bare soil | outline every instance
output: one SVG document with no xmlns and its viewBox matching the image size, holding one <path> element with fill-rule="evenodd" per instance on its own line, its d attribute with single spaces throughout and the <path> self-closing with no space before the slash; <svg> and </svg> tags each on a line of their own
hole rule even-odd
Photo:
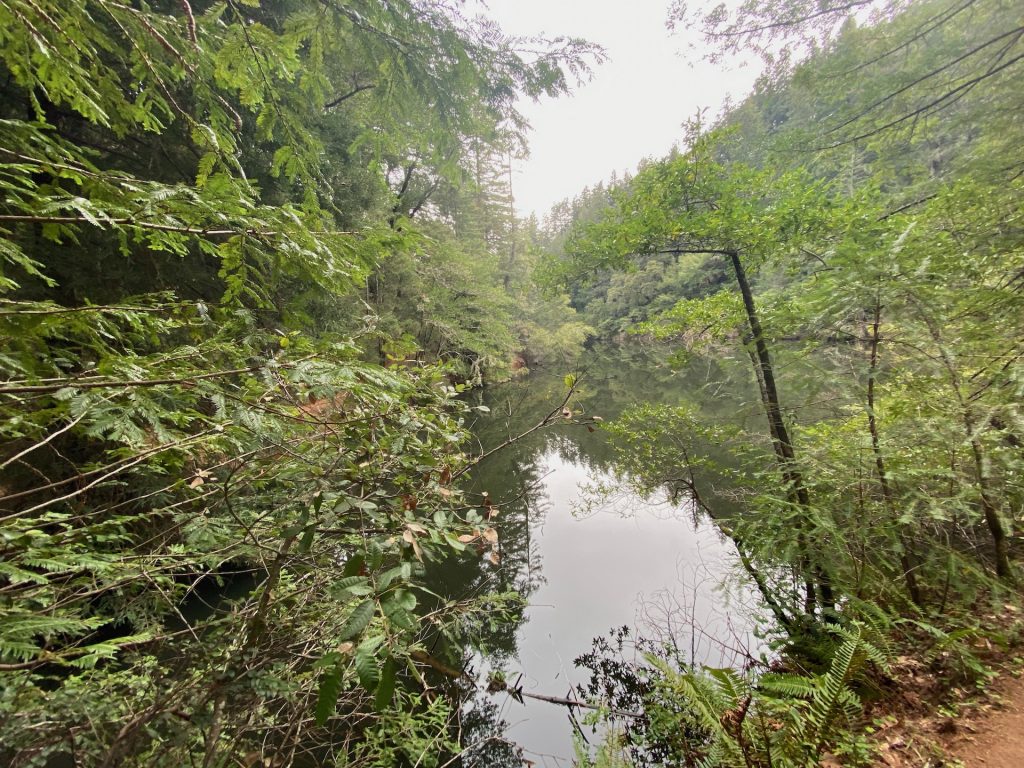
<svg viewBox="0 0 1024 768">
<path fill-rule="evenodd" d="M 1024 678 L 1003 677 L 996 685 L 993 709 L 979 714 L 974 720 L 972 731 L 963 730 L 952 739 L 946 748 L 950 756 L 958 758 L 966 768 L 1024 768 Z"/>
<path fill-rule="evenodd" d="M 997 674 L 981 692 L 950 687 L 923 665 L 905 657 L 900 660 L 899 694 L 881 703 L 871 712 L 876 724 L 874 738 L 879 756 L 876 767 L 884 768 L 1024 768 L 1024 672 L 1017 657 L 989 658 Z"/>
</svg>

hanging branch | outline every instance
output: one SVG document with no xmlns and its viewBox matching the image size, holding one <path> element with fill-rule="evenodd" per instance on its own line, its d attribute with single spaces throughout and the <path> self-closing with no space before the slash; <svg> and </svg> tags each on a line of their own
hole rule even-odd
<svg viewBox="0 0 1024 768">
<path fill-rule="evenodd" d="M 51 384 L 25 385 L 0 387 L 0 395 L 13 395 L 55 392 L 65 388 L 86 389 L 133 387 L 146 387 L 181 384 L 187 386 L 196 381 L 254 372 L 266 368 L 265 364 L 251 366 L 183 377 L 139 380 L 108 380 L 104 381 L 65 379 Z M 316 357 L 316 355 L 309 355 L 289 363 L 280 364 L 280 368 L 292 368 L 301 363 Z"/>
<path fill-rule="evenodd" d="M 541 429 L 571 418 L 571 411 L 567 406 L 578 387 L 581 377 L 574 377 L 571 385 L 559 404 L 532 427 L 517 435 L 510 437 L 501 443 L 478 456 L 456 472 L 452 474 L 452 479 L 457 478 L 490 456 L 523 439 Z M 571 421 L 575 424 L 589 424 L 589 421 Z"/>
<path fill-rule="evenodd" d="M 278 230 L 244 228 L 238 229 L 214 229 L 140 221 L 132 218 L 103 218 L 93 222 L 83 217 L 65 216 L 45 216 L 14 214 L 0 215 L 0 222 L 7 221 L 29 223 L 47 223 L 62 224 L 103 223 L 190 235 L 213 236 L 223 236 L 246 235 L 268 237 L 285 234 Z M 308 234 L 323 236 L 356 235 L 355 231 L 312 231 Z"/>
</svg>

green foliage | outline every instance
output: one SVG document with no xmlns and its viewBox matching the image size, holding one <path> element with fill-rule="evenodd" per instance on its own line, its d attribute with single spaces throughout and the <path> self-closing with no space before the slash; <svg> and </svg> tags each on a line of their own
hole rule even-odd
<svg viewBox="0 0 1024 768">
<path fill-rule="evenodd" d="M 661 489 L 706 511 L 736 546 L 739 565 L 780 632 L 784 658 L 819 675 L 742 677 L 729 670 L 663 674 L 678 684 L 661 702 L 644 702 L 649 717 L 684 701 L 710 737 L 680 747 L 679 761 L 710 765 L 813 765 L 830 753 L 853 765 L 868 762 L 867 746 L 854 734 L 862 670 L 883 667 L 893 641 L 906 644 L 954 681 L 986 678 L 972 638 L 999 634 L 966 615 L 1015 589 L 1019 566 L 1013 544 L 1022 519 L 1021 320 L 1021 214 L 1020 129 L 1004 118 L 1020 109 L 1020 93 L 1012 84 L 1022 62 L 1019 12 L 1008 3 L 857 4 L 873 17 L 848 18 L 850 6 L 826 8 L 800 2 L 747 3 L 708 11 L 676 3 L 676 19 L 697 19 L 718 52 L 745 46 L 776 57 L 752 97 L 728 113 L 713 131 L 690 131 L 681 149 L 644 167 L 566 218 L 549 272 L 604 334 L 631 332 L 671 344 L 670 361 L 702 356 L 711 372 L 726 359 L 750 357 L 749 401 L 764 404 L 768 431 L 736 416 L 728 430 L 690 402 L 665 406 L 639 404 L 607 427 L 616 443 L 622 473 L 647 492 Z M 734 266 L 737 292 L 701 278 L 728 261 Z M 732 466 L 728 500 L 714 492 L 724 465 Z M 699 449 L 712 435 L 730 461 Z M 868 643 L 857 621 L 879 626 Z"/>
<path fill-rule="evenodd" d="M 461 749 L 459 744 L 446 733 L 446 726 L 452 715 L 449 704 L 443 697 L 432 697 L 428 699 L 424 694 L 395 693 L 401 697 L 395 706 L 383 712 L 373 726 L 364 733 L 364 740 L 357 748 L 353 761 L 376 768 L 388 768 L 395 765 L 416 764 L 430 768 L 440 768 L 446 760 L 445 756 L 459 753 Z"/>
<path fill-rule="evenodd" d="M 245 742 L 257 734 L 247 722 L 273 728 L 314 708 L 321 723 L 359 700 L 356 682 L 386 708 L 396 683 L 396 659 L 405 659 L 424 629 L 414 611 L 418 560 L 445 551 L 458 519 L 431 514 L 448 509 L 456 498 L 439 480 L 446 463 L 457 464 L 460 428 L 444 411 L 448 395 L 431 375 L 395 374 L 355 361 L 344 348 L 314 353 L 311 342 L 298 337 L 283 351 L 273 334 L 255 333 L 245 348 L 235 328 L 223 323 L 224 341 L 205 341 L 182 360 L 183 348 L 128 358 L 107 349 L 88 375 L 71 380 L 5 385 L 11 418 L 6 428 L 13 461 L 5 520 L 2 654 L 19 680 L 4 729 L 4 744 L 59 753 L 63 743 L 39 743 L 27 724 L 40 707 L 54 706 L 68 728 L 101 710 L 106 725 L 76 739 L 78 748 L 95 755 L 114 748 L 113 732 L 146 708 L 154 695 L 166 697 L 169 706 L 221 718 L 221 731 Z M 225 606 L 206 611 L 191 595 L 211 580 L 240 579 L 254 582 Z M 56 485 L 47 489 L 19 470 L 26 457 Z M 184 751 L 198 747 L 189 720 L 176 724 Z M 338 563 L 357 558 L 367 575 L 337 576 Z M 61 667 L 69 685 L 52 692 L 45 671 Z M 151 755 L 144 732 L 131 731 L 132 750 Z M 302 657 L 323 655 L 325 672 L 311 675 Z M 88 457 L 78 468 L 61 466 L 70 454 Z M 297 636 L 306 650 L 297 660 L 289 650 Z M 143 687 L 150 661 L 163 671 Z M 404 507 L 401 498 L 418 498 L 418 516 Z M 139 327 L 148 330 L 158 315 L 143 312 Z M 65 325 L 60 332 L 65 346 L 78 339 Z M 390 457 L 380 464 L 369 463 L 370 455 Z M 253 710 L 270 719 L 249 721 Z M 368 540 L 364 529 L 382 532 Z"/>
<path fill-rule="evenodd" d="M 620 741 L 622 740 L 619 734 L 613 732 L 606 735 L 598 745 L 594 754 L 592 754 L 583 740 L 578 734 L 574 736 L 575 764 L 583 768 L 629 768 L 635 764 L 628 755 Z"/>
<path fill-rule="evenodd" d="M 702 735 L 679 745 L 680 758 L 697 765 L 748 768 L 760 766 L 807 767 L 818 765 L 827 752 L 854 757 L 852 764 L 866 764 L 869 755 L 861 741 L 849 729 L 861 710 L 855 686 L 873 664 L 884 671 L 888 659 L 883 651 L 868 640 L 864 626 L 855 623 L 850 629 L 832 628 L 839 636 L 827 670 L 819 675 L 767 672 L 752 677 L 727 669 L 708 669 L 682 673 L 658 654 L 647 654 L 647 661 L 658 671 L 657 692 L 646 705 L 651 719 L 668 719 L 666 732 L 670 732 L 673 719 L 678 733 L 692 728 L 687 718 L 695 718 Z"/>
<path fill-rule="evenodd" d="M 296 3 L 288 0 L 129 4 L 108 0 L 12 0 L 0 3 L 0 192 L 0 690 L 0 762 L 17 766 L 66 761 L 92 765 L 221 765 L 295 759 L 307 751 L 325 763 L 421 761 L 449 752 L 447 704 L 416 693 L 423 674 L 415 658 L 428 639 L 475 621 L 489 598 L 436 605 L 425 585 L 425 564 L 461 549 L 482 518 L 450 480 L 462 466 L 463 410 L 448 377 L 505 365 L 517 347 L 502 277 L 515 271 L 454 229 L 440 200 L 459 193 L 478 154 L 521 141 L 518 97 L 562 94 L 602 52 L 580 40 L 517 40 L 445 1 Z M 431 309 L 418 316 L 395 309 L 407 289 L 439 284 Z M 442 338 L 444 349 L 416 361 L 426 330 Z M 407 188 L 391 189 L 399 170 L 409 168 Z M 437 360 L 466 366 L 454 374 Z M 424 226 L 410 223 L 427 206 Z"/>
<path fill-rule="evenodd" d="M 1020 419 L 1014 396 L 1019 384 L 1020 292 L 1015 288 L 1021 267 L 1019 229 L 1020 175 L 1004 166 L 999 177 L 990 166 L 967 166 L 932 177 L 925 196 L 905 206 L 905 196 L 918 192 L 916 179 L 891 177 L 890 152 L 903 151 L 894 137 L 857 178 L 841 175 L 824 155 L 803 163 L 781 153 L 791 138 L 760 135 L 778 154 L 750 151 L 751 136 L 737 113 L 732 128 L 690 133 L 686 149 L 643 167 L 633 179 L 609 192 L 610 204 L 570 229 L 559 270 L 563 281 L 617 268 L 633 280 L 660 254 L 686 254 L 712 262 L 733 261 L 739 291 L 709 291 L 644 316 L 633 332 L 673 342 L 677 364 L 685 354 L 719 358 L 741 352 L 753 362 L 754 382 L 768 417 L 768 436 L 752 432 L 734 448 L 747 462 L 747 514 L 731 516 L 727 525 L 752 565 L 784 562 L 789 578 L 762 572 L 760 591 L 776 593 L 777 616 L 803 613 L 808 582 L 828 602 L 827 594 L 874 595 L 891 608 L 946 600 L 952 577 L 963 600 L 988 587 L 985 565 L 1004 580 L 1013 580 L 1007 540 L 1018 516 Z M 702 457 L 678 450 L 657 455 L 664 464 L 636 462 L 640 478 L 685 478 Z M 650 460 L 644 439 L 664 440 L 664 430 L 632 420 L 618 438 Z M 854 52 L 841 47 L 805 64 L 807 78 L 837 63 L 856 64 Z M 806 402 L 785 395 L 813 368 L 821 381 Z M 669 304 L 668 285 L 655 282 L 649 304 Z M 965 553 L 991 540 L 980 566 Z M 795 79 L 777 86 L 791 96 L 799 86 Z M 978 135 L 977 152 L 987 151 L 988 136 Z M 939 131 L 928 138 L 940 144 L 948 139 Z"/>
<path fill-rule="evenodd" d="M 754 266 L 788 248 L 811 241 L 826 232 L 833 211 L 825 188 L 798 169 L 782 172 L 719 162 L 716 155 L 727 134 L 702 134 L 696 125 L 691 127 L 688 150 L 642 168 L 626 188 L 613 191 L 614 206 L 605 209 L 596 221 L 578 227 L 569 236 L 565 249 L 577 275 L 591 270 L 624 266 L 635 255 L 659 253 L 692 254 L 726 254 L 733 251 L 744 253 Z"/>
</svg>

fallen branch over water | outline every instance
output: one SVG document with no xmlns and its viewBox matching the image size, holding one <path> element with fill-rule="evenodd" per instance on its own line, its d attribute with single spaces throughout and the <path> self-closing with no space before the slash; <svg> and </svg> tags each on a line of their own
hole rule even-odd
<svg viewBox="0 0 1024 768">
<path fill-rule="evenodd" d="M 497 678 L 491 678 L 486 688 L 487 693 L 507 692 L 517 701 L 522 704 L 524 698 L 528 698 L 571 708 L 576 707 L 606 711 L 615 716 L 634 718 L 641 718 L 646 716 L 642 713 L 623 710 L 611 709 L 598 705 L 583 702 L 573 698 L 551 696 L 523 691 L 520 685 L 509 686 L 505 681 Z M 451 679 L 466 682 L 477 688 L 479 684 L 476 678 L 461 670 L 456 669 L 435 658 L 424 652 L 417 651 L 410 654 L 411 658 L 429 667 Z"/>
</svg>

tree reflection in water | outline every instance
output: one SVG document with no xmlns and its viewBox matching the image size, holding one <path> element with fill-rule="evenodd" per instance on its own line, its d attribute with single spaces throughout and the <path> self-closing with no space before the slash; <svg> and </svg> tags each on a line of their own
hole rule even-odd
<svg viewBox="0 0 1024 768">
<path fill-rule="evenodd" d="M 542 668 L 537 659 L 557 652 L 562 660 L 549 677 L 529 679 L 537 692 L 563 696 L 584 680 L 570 666 L 611 623 L 593 628 L 593 633 L 560 651 L 558 645 L 581 630 L 579 616 L 608 615 L 612 623 L 636 623 L 637 593 L 643 594 L 649 609 L 656 591 L 674 586 L 678 557 L 695 563 L 705 556 L 722 558 L 729 545 L 705 530 L 696 538 L 693 525 L 694 507 L 681 498 L 669 503 L 663 488 L 640 497 L 604 431 L 566 423 L 536 432 L 485 459 L 473 472 L 466 486 L 483 510 L 486 498 L 497 508 L 489 523 L 499 532 L 497 565 L 471 551 L 448 560 L 432 570 L 433 589 L 449 600 L 496 591 L 517 595 L 522 601 L 489 626 L 467 628 L 467 637 L 439 640 L 434 652 L 480 677 L 477 687 L 466 686 L 459 736 L 467 752 L 452 766 L 523 765 L 517 746 L 504 737 L 511 722 L 514 738 L 521 738 L 519 721 L 532 717 L 525 757 L 541 762 L 532 751 L 560 750 L 561 757 L 570 758 L 572 729 L 565 710 L 544 704 L 528 704 L 525 711 L 505 694 L 493 698 L 483 691 L 488 674 L 505 675 L 512 684 L 520 673 Z M 670 404 L 696 403 L 713 418 L 740 421 L 758 417 L 757 410 L 726 394 L 746 389 L 746 368 L 725 361 L 674 372 L 643 350 L 605 350 L 583 373 L 578 407 L 587 415 L 610 420 L 645 397 Z M 557 375 L 532 374 L 527 379 L 469 394 L 470 404 L 487 407 L 472 427 L 481 453 L 531 428 L 561 400 L 565 389 L 562 372 Z M 571 510 L 579 512 L 586 484 L 623 497 L 625 515 L 638 513 L 662 526 L 637 538 L 619 516 L 609 524 L 609 515 L 574 521 Z M 598 569 L 598 576 L 619 575 L 620 591 L 594 594 L 609 587 L 587 570 Z M 535 606 L 539 591 L 550 604 L 549 595 L 561 594 L 555 608 Z M 528 623 L 544 627 L 540 645 L 529 639 Z M 618 554 L 593 549 L 610 535 Z M 575 592 L 566 596 L 566 573 L 573 574 Z M 466 650 L 471 639 L 482 651 L 478 655 Z M 579 695 L 594 694 L 585 685 Z M 707 445 L 708 453 L 722 452 Z"/>
</svg>

